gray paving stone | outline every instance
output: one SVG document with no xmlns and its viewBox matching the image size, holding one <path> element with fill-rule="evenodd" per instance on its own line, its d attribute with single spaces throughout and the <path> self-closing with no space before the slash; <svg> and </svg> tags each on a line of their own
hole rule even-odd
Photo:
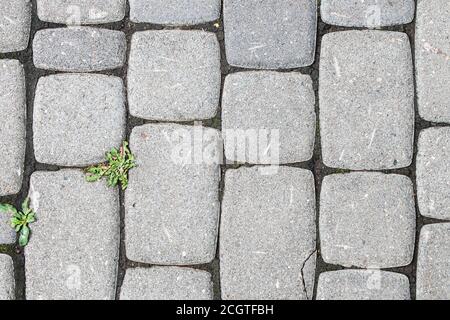
<svg viewBox="0 0 450 320">
<path fill-rule="evenodd" d="M 322 256 L 325 262 L 332 264 L 339 264 L 346 267 L 381 268 L 399 267 L 410 264 L 413 258 L 415 234 L 415 212 L 412 182 L 408 177 L 394 174 L 370 173 L 333 174 L 325 177 L 322 184 L 320 204 L 320 232 Z"/>
<path fill-rule="evenodd" d="M 13 262 L 10 256 L 4 254 L 0 254 L 0 301 L 5 300 L 14 300 L 15 296 L 15 288 L 14 271 Z"/>
<path fill-rule="evenodd" d="M 450 300 L 450 294 L 450 223 L 425 225 L 421 230 L 419 244 L 417 268 L 416 298 L 419 300 Z"/>
<path fill-rule="evenodd" d="M 88 72 L 119 68 L 123 66 L 126 56 L 126 40 L 124 32 L 105 29 L 88 27 L 68 27 L 66 28 L 44 29 L 37 32 L 33 41 L 33 58 L 35 66 L 42 69 L 55 70 L 71 72 Z"/>
<path fill-rule="evenodd" d="M 143 268 L 127 269 L 123 284 L 121 288 L 120 300 L 124 300 L 213 300 L 213 292 L 211 276 L 208 272 L 186 268 L 172 267 L 153 267 L 151 268 Z"/>
<path fill-rule="evenodd" d="M 421 117 L 429 121 L 450 123 L 450 89 L 450 43 L 450 1 L 444 0 L 417 0 L 417 13 L 415 39 L 416 48 L 415 53 L 418 108 Z"/>
<path fill-rule="evenodd" d="M 0 159 L 0 196 L 15 194 L 20 191 L 22 184 L 24 165 L 26 141 L 26 130 L 25 126 L 26 110 L 26 96 L 25 77 L 23 68 L 18 60 L 0 60 L 0 112 L 3 116 L 0 128 L 0 149 L 3 151 Z"/>
<path fill-rule="evenodd" d="M 321 273 L 319 277 L 317 292 L 317 300 L 410 300 L 410 290 L 408 277 L 402 274 L 377 270 L 343 270 L 337 271 Z"/>
<path fill-rule="evenodd" d="M 271 175 L 264 175 L 261 166 L 234 170 L 227 170 L 225 180 L 225 190 L 222 206 L 220 245 L 220 257 L 221 287 L 223 299 L 311 299 L 313 291 L 316 254 L 315 200 L 314 187 L 314 179 L 312 173 L 304 169 L 285 167 L 280 167 L 278 172 Z"/>
<path fill-rule="evenodd" d="M 192 25 L 212 21 L 217 19 L 220 17 L 221 5 L 221 0 L 186 0 L 182 1 L 176 0 L 130 0 L 130 19 L 134 22 L 146 22 L 159 24 L 178 25 Z"/>
<path fill-rule="evenodd" d="M 15 243 L 16 239 L 16 234 L 12 228 L 10 226 L 10 222 L 11 216 L 2 213 L 1 215 L 0 213 L 0 245 L 3 244 L 10 244 Z"/>
<path fill-rule="evenodd" d="M 118 264 L 120 230 L 119 211 L 119 195 L 117 189 L 108 188 L 103 181 L 92 183 L 86 182 L 84 172 L 80 170 L 66 169 L 55 172 L 36 172 L 32 174 L 30 184 L 30 192 L 31 206 L 36 211 L 37 222 L 33 224 L 30 241 L 25 250 L 26 296 L 28 300 L 43 300 L 64 299 L 75 300 L 114 299 L 116 279 Z"/>
<path fill-rule="evenodd" d="M 445 219 L 450 220 L 450 127 L 436 127 L 427 129 L 421 132 L 419 138 L 416 165 L 417 196 L 420 213 L 425 216 L 438 219 Z"/>
<path fill-rule="evenodd" d="M 384 26 L 389 26 L 410 23 L 414 17 L 415 5 L 414 0 L 337 0 L 321 0 L 321 17 L 324 22 L 328 24 L 351 27 L 367 27 L 374 28 Z"/>
<path fill-rule="evenodd" d="M 125 16 L 126 0 L 98 0 L 94 1 L 90 0 L 37 0 L 37 13 L 40 20 L 49 22 L 66 24 L 69 25 L 75 25 L 96 24 L 113 22 L 122 20 Z"/>
<path fill-rule="evenodd" d="M 117 77 L 103 75 L 85 74 L 59 74 L 41 78 L 38 83 L 35 97 L 33 129 L 34 133 L 34 148 L 36 160 L 43 163 L 65 166 L 86 166 L 104 161 L 106 152 L 121 145 L 125 132 L 126 115 L 124 90 L 122 80 Z"/>
<path fill-rule="evenodd" d="M 218 130 L 197 128 L 173 124 L 148 124 L 133 129 L 130 139 L 130 146 L 137 159 L 137 167 L 130 172 L 128 188 L 125 195 L 125 240 L 127 257 L 134 261 L 163 265 L 184 265 L 208 263 L 213 260 L 216 250 L 216 243 L 219 213 L 219 191 L 220 169 L 218 163 L 208 160 L 219 146 L 219 134 Z M 202 156 L 202 151 L 204 158 L 197 161 L 197 156 Z"/>
<path fill-rule="evenodd" d="M 413 72 L 410 43 L 406 34 L 397 32 L 381 31 L 347 31 L 328 34 L 322 37 L 319 88 L 321 137 L 323 161 L 327 166 L 355 170 L 377 170 L 407 167 L 411 164 L 413 155 L 414 109 L 414 93 Z"/>
<path fill-rule="evenodd" d="M 215 116 L 219 102 L 221 81 L 219 45 L 215 34 L 201 31 L 165 30 L 167 31 L 148 31 L 135 33 L 132 39 L 128 75 L 128 94 L 130 106 L 130 112 L 133 116 L 153 120 L 179 121 L 211 118 Z"/>
<path fill-rule="evenodd" d="M 226 77 L 222 102 L 222 130 L 225 142 L 225 153 L 228 160 L 251 163 L 270 164 L 302 162 L 311 159 L 314 145 L 316 116 L 314 111 L 315 99 L 311 77 L 297 73 L 257 72 L 239 72 Z M 277 152 L 271 154 L 264 152 L 272 139 L 272 148 L 277 148 Z M 249 144 L 252 144 L 257 148 L 257 152 L 253 152 Z"/>
<path fill-rule="evenodd" d="M 225 0 L 224 5 L 224 22 L 226 55 L 228 63 L 234 66 L 263 69 L 293 68 L 311 65 L 314 61 L 316 37 L 317 15 L 317 4 L 315 0 Z"/>
<path fill-rule="evenodd" d="M 31 1 L 27 0 L 0 0 L 0 53 L 15 52 L 25 50 L 28 46 L 30 34 L 31 20 Z"/>
</svg>

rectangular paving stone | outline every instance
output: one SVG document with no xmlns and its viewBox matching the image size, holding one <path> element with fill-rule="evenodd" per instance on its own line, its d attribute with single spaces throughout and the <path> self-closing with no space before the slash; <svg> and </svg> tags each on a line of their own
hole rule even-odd
<svg viewBox="0 0 450 320">
<path fill-rule="evenodd" d="M 225 152 L 227 160 L 251 163 L 270 164 L 302 162 L 311 159 L 313 153 L 315 134 L 315 97 L 311 80 L 309 76 L 298 73 L 288 73 L 266 72 L 239 72 L 226 77 L 222 102 L 222 130 L 225 142 Z M 265 150 L 270 146 L 274 151 L 271 155 Z"/>
<path fill-rule="evenodd" d="M 3 213 L 1 213 L 0 216 L 0 245 L 5 244 L 10 244 L 15 243 L 16 239 L 16 234 L 13 228 L 11 228 L 10 224 L 11 216 Z"/>
<path fill-rule="evenodd" d="M 414 111 L 414 91 L 413 72 L 410 43 L 406 34 L 397 32 L 381 31 L 346 31 L 326 34 L 322 39 L 319 87 L 321 137 L 323 162 L 329 167 L 356 170 L 377 170 L 407 167 L 411 164 L 413 155 Z"/>
<path fill-rule="evenodd" d="M 108 188 L 104 181 L 92 183 L 86 182 L 84 171 L 72 169 L 65 169 L 54 172 L 36 172 L 31 175 L 30 190 L 31 207 L 35 210 L 37 222 L 32 225 L 32 231 L 30 241 L 25 250 L 26 294 L 27 300 L 93 300 L 114 299 L 115 295 L 119 252 L 120 225 L 119 216 L 119 195 L 117 189 Z"/>
<path fill-rule="evenodd" d="M 0 0 L 0 53 L 15 52 L 25 50 L 28 46 L 30 34 L 31 20 L 31 0 Z"/>
<path fill-rule="evenodd" d="M 391 174 L 360 172 L 345 174 L 334 174 L 325 177 L 322 184 L 320 204 L 320 219 L 319 223 L 322 259 L 326 262 L 332 264 L 338 264 L 346 267 L 379 268 L 391 268 L 409 265 L 413 258 L 416 220 L 413 193 L 413 185 L 410 179 L 406 176 Z"/>
<path fill-rule="evenodd" d="M 418 107 L 419 113 L 422 118 L 429 121 L 450 123 L 450 43 L 450 1 L 444 0 L 417 0 L 417 13 L 415 37 L 415 54 Z"/>
<path fill-rule="evenodd" d="M 181 121 L 214 118 L 219 104 L 221 80 L 219 44 L 215 34 L 201 31 L 163 30 L 165 31 L 147 31 L 135 33 L 132 38 L 128 75 L 128 95 L 131 114 L 136 117 L 152 120 Z"/>
<path fill-rule="evenodd" d="M 212 21 L 217 19 L 220 17 L 221 5 L 221 0 L 185 0 L 181 1 L 177 0 L 130 0 L 130 19 L 134 22 L 145 22 L 158 24 L 179 25 L 192 25 Z"/>
<path fill-rule="evenodd" d="M 5 254 L 0 254 L 0 301 L 9 300 L 15 300 L 15 290 L 14 269 L 13 262 L 10 256 Z"/>
<path fill-rule="evenodd" d="M 222 209 L 220 236 L 220 265 L 222 298 L 232 300 L 239 299 L 250 300 L 293 299 L 311 299 L 313 294 L 316 253 L 315 200 L 313 174 L 309 171 L 300 168 L 280 167 L 278 173 L 271 175 L 263 175 L 260 167 L 226 170 L 225 187 Z"/>
<path fill-rule="evenodd" d="M 320 274 L 318 283 L 317 294 L 317 300 L 410 300 L 410 290 L 408 277 L 402 274 L 377 270 L 341 270 L 339 271 L 325 272 Z"/>
<path fill-rule="evenodd" d="M 33 60 L 36 68 L 70 72 L 86 72 L 99 71 L 118 68 L 122 67 L 125 61 L 126 55 L 126 38 L 124 33 L 120 31 L 88 27 L 69 27 L 65 28 L 59 28 L 39 30 L 35 35 L 33 42 Z"/>
<path fill-rule="evenodd" d="M 126 4 L 126 0 L 98 0 L 94 1 L 90 0 L 37 0 L 37 14 L 40 20 L 50 22 L 71 25 L 99 24 L 113 22 L 122 20 L 125 16 Z"/>
<path fill-rule="evenodd" d="M 121 78 L 111 76 L 94 74 L 59 74 L 40 78 L 37 85 L 34 103 L 33 127 L 34 139 L 34 149 L 36 160 L 42 163 L 65 166 L 85 166 L 105 161 L 105 153 L 121 145 L 125 132 L 126 113 L 124 87 Z"/>
<path fill-rule="evenodd" d="M 21 189 L 24 169 L 25 152 L 26 144 L 26 130 L 25 126 L 26 118 L 26 98 L 25 75 L 23 67 L 18 60 L 5 60 L 0 60 L 0 114 L 3 115 L 0 127 L 0 149 L 3 151 L 0 159 L 0 196 L 10 195 L 18 193 Z"/>
<path fill-rule="evenodd" d="M 233 66 L 262 69 L 296 68 L 311 65 L 314 61 L 316 37 L 317 15 L 317 2 L 313 0 L 226 0 L 224 4 L 224 24 L 226 57 L 229 64 Z"/>
<path fill-rule="evenodd" d="M 450 300 L 450 223 L 428 225 L 424 226 L 421 230 L 419 243 L 417 267 L 416 300 Z"/>
<path fill-rule="evenodd" d="M 350 27 L 364 27 L 375 28 L 379 27 L 410 23 L 414 18 L 415 5 L 414 0 L 321 0 L 321 17 L 324 22 L 328 24 Z"/>
<path fill-rule="evenodd" d="M 220 146 L 219 131 L 212 129 L 172 124 L 149 124 L 134 128 L 130 138 L 130 147 L 136 158 L 137 167 L 130 172 L 129 183 L 125 196 L 125 240 L 127 256 L 130 260 L 161 265 L 186 265 L 208 263 L 212 261 L 215 255 L 219 213 L 219 192 L 220 170 L 218 163 L 214 158 L 213 153 L 218 152 Z"/>
<path fill-rule="evenodd" d="M 213 300 L 213 287 L 210 274 L 205 271 L 175 267 L 153 267 L 151 268 L 131 268 L 127 269 L 121 290 L 120 299 L 123 300 Z"/>
<path fill-rule="evenodd" d="M 443 219 L 450 220 L 450 127 L 437 127 L 427 129 L 421 132 L 419 138 L 416 165 L 417 196 L 420 213 L 424 216 L 437 219 Z"/>
</svg>

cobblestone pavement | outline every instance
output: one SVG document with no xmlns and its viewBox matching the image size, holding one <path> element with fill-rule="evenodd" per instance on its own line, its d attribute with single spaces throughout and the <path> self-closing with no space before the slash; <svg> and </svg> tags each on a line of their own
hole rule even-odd
<svg viewBox="0 0 450 320">
<path fill-rule="evenodd" d="M 0 149 L 0 203 L 20 204 L 29 195 L 36 217 L 28 247 L 20 248 L 6 215 L 0 215 L 0 299 L 450 299 L 450 1 L 446 0 L 184 0 L 0 0 Z M 105 153 L 125 140 L 129 142 L 138 164 L 130 173 L 127 191 L 107 187 L 103 182 L 87 183 L 82 169 L 103 161 Z"/>
</svg>

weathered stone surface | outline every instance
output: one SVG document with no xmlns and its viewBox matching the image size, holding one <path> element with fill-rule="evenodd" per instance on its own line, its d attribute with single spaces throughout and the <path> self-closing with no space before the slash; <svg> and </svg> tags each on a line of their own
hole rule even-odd
<svg viewBox="0 0 450 320">
<path fill-rule="evenodd" d="M 68 27 L 66 28 L 44 29 L 37 32 L 33 41 L 33 58 L 35 66 L 42 69 L 55 70 L 71 72 L 84 72 L 99 71 L 118 68 L 122 67 L 125 61 L 126 51 L 126 40 L 124 32 L 105 29 L 88 27 Z"/>
<path fill-rule="evenodd" d="M 225 82 L 222 103 L 222 130 L 225 142 L 225 152 L 227 160 L 251 163 L 270 164 L 302 162 L 311 159 L 313 151 L 315 135 L 315 122 L 316 118 L 314 109 L 315 99 L 311 77 L 297 73 L 257 72 L 240 72 L 228 76 Z M 271 149 L 278 152 L 270 154 L 266 150 L 272 140 Z M 252 147 L 257 148 L 254 153 Z M 267 143 L 263 143 L 265 138 Z"/>
<path fill-rule="evenodd" d="M 103 181 L 92 183 L 86 182 L 84 173 L 80 170 L 67 169 L 54 172 L 36 172 L 31 175 L 30 190 L 31 206 L 36 211 L 37 222 L 33 224 L 30 241 L 25 250 L 26 294 L 28 300 L 67 299 L 73 300 L 114 299 L 115 291 L 120 232 L 119 227 L 119 195 L 116 189 L 108 188 Z"/>
<path fill-rule="evenodd" d="M 416 174 L 418 202 L 420 213 L 425 216 L 438 219 L 445 219 L 450 220 L 450 127 L 442 127 L 440 128 L 430 128 L 425 130 L 420 133 L 418 145 L 418 151 L 416 163 Z"/>
<path fill-rule="evenodd" d="M 212 118 L 216 114 L 219 103 L 221 79 L 219 45 L 215 34 L 201 31 L 165 30 L 167 31 L 152 31 L 138 32 L 133 35 L 129 62 L 128 81 L 128 94 L 130 106 L 130 112 L 133 116 L 153 120 L 179 121 Z"/>
<path fill-rule="evenodd" d="M 15 290 L 14 269 L 13 262 L 10 256 L 4 254 L 0 254 L 0 301 L 5 300 L 15 300 Z"/>
<path fill-rule="evenodd" d="M 416 298 L 419 300 L 450 300 L 450 294 L 450 223 L 437 224 L 427 225 L 422 228 L 420 235 L 418 255 L 417 270 Z"/>
<path fill-rule="evenodd" d="M 411 164 L 413 152 L 414 110 L 414 91 L 412 62 L 410 44 L 406 34 L 397 32 L 381 31 L 347 31 L 327 34 L 323 37 L 321 50 L 319 96 L 320 104 L 320 121 L 323 161 L 327 166 L 355 170 L 376 170 L 406 167 Z"/>
<path fill-rule="evenodd" d="M 413 193 L 413 184 L 407 176 L 393 174 L 371 173 L 364 173 L 334 174 L 325 177 L 322 184 L 320 207 L 320 225 L 321 251 L 324 261 L 331 264 L 338 264 L 348 267 L 354 266 L 366 268 L 384 268 L 404 266 L 410 264 L 413 258 L 415 234 L 415 211 Z"/>
<path fill-rule="evenodd" d="M 0 53 L 13 52 L 25 50 L 28 46 L 30 34 L 31 18 L 31 1 L 27 0 L 0 0 Z"/>
<path fill-rule="evenodd" d="M 293 68 L 311 65 L 314 61 L 316 37 L 317 15 L 317 4 L 315 0 L 230 0 L 226 0 L 224 4 L 224 16 L 225 44 L 227 61 L 230 65 L 249 68 L 268 69 Z"/>
<path fill-rule="evenodd" d="M 415 52 L 416 72 L 416 77 L 418 101 L 418 109 L 421 117 L 429 121 L 450 123 L 450 54 L 450 1 L 444 0 L 417 0 L 417 15 L 415 39 L 416 48 Z"/>
<path fill-rule="evenodd" d="M 0 114 L 3 115 L 0 127 L 0 148 L 2 151 L 0 161 L 0 196 L 15 194 L 20 191 L 22 184 L 24 165 L 26 141 L 26 130 L 25 126 L 26 110 L 26 99 L 25 76 L 23 68 L 19 61 L 15 60 L 0 60 Z"/>
<path fill-rule="evenodd" d="M 213 300 L 213 292 L 211 276 L 208 272 L 186 268 L 172 267 L 154 267 L 150 268 L 143 268 L 127 269 L 121 291 L 120 300 Z"/>
<path fill-rule="evenodd" d="M 313 173 L 303 169 L 286 167 L 280 167 L 278 172 L 271 175 L 264 175 L 261 167 L 235 169 L 226 171 L 225 190 L 222 206 L 220 245 L 220 257 L 221 287 L 223 299 L 311 299 L 313 292 L 316 254 L 315 200 Z"/>
<path fill-rule="evenodd" d="M 319 277 L 317 292 L 317 300 L 410 300 L 410 291 L 408 278 L 404 275 L 397 273 L 375 270 L 342 270 L 337 271 L 321 273 Z"/>
<path fill-rule="evenodd" d="M 215 257 L 219 210 L 219 191 L 220 169 L 218 164 L 208 160 L 210 153 L 217 152 L 219 145 L 219 134 L 216 130 L 198 127 L 169 124 L 150 124 L 134 128 L 130 138 L 130 147 L 136 157 L 137 167 L 130 172 L 129 183 L 125 196 L 125 240 L 127 257 L 131 260 L 155 264 L 183 265 L 209 263 Z"/>
<path fill-rule="evenodd" d="M 362 0 L 321 0 L 321 17 L 324 22 L 330 24 L 351 27 L 369 27 L 374 28 L 383 26 L 387 26 L 410 23 L 414 17 L 415 5 L 414 0 Z"/>
<path fill-rule="evenodd" d="M 94 1 L 90 0 L 37 0 L 37 12 L 39 19 L 43 21 L 73 25 L 98 24 L 119 21 L 123 19 L 125 15 L 126 4 L 126 0 L 98 0 Z"/>
<path fill-rule="evenodd" d="M 65 166 L 86 166 L 104 161 L 106 152 L 121 145 L 125 132 L 126 115 L 124 90 L 122 80 L 117 77 L 89 74 L 59 74 L 41 78 L 38 83 L 35 97 L 33 129 L 34 133 L 34 149 L 36 160 L 43 163 Z"/>
<path fill-rule="evenodd" d="M 0 245 L 3 244 L 11 244 L 15 242 L 16 240 L 16 232 L 15 234 L 13 227 L 12 229 L 10 225 L 10 221 L 11 217 L 9 215 L 2 213 L 0 213 Z"/>
<path fill-rule="evenodd" d="M 130 17 L 133 22 L 146 22 L 159 24 L 178 25 L 192 25 L 212 21 L 220 18 L 221 0 L 186 0 L 182 1 L 176 0 L 130 0 Z"/>
</svg>

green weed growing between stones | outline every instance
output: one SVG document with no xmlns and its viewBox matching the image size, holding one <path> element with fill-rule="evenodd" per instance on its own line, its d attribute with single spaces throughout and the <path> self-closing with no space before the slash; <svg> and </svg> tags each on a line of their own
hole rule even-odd
<svg viewBox="0 0 450 320">
<path fill-rule="evenodd" d="M 89 167 L 86 171 L 87 173 L 86 180 L 89 182 L 94 182 L 99 180 L 105 176 L 107 179 L 108 186 L 113 187 L 117 186 L 120 182 L 123 191 L 128 187 L 128 171 L 136 166 L 135 159 L 128 147 L 128 142 L 124 142 L 118 151 L 115 147 L 106 154 L 106 162 L 98 165 Z"/>
<path fill-rule="evenodd" d="M 35 213 L 29 206 L 29 198 L 26 198 L 22 205 L 22 211 L 18 211 L 15 207 L 9 204 L 0 204 L 0 213 L 8 213 L 12 215 L 10 224 L 15 230 L 19 235 L 19 245 L 24 247 L 28 244 L 30 235 L 30 229 L 29 224 L 36 222 Z"/>
</svg>

